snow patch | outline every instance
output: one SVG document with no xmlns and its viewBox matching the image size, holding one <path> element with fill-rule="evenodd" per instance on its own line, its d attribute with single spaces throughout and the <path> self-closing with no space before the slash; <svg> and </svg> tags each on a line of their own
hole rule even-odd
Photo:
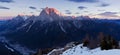
<svg viewBox="0 0 120 55">
<path fill-rule="evenodd" d="M 13 52 L 14 52 L 14 50 L 6 45 L 5 46 L 5 47 Z"/>
<path fill-rule="evenodd" d="M 31 25 L 29 27 L 26 32 L 28 32 L 31 28 L 35 22 L 34 20 Z"/>
<path fill-rule="evenodd" d="M 89 48 L 81 46 L 83 45 L 81 44 L 79 45 L 74 47 L 67 50 L 62 53 L 62 55 L 120 55 L 120 49 L 116 49 L 106 50 L 102 50 L 99 48 L 94 49 L 90 50 Z"/>
<path fill-rule="evenodd" d="M 78 19 L 77 21 L 73 21 L 73 23 L 76 28 L 80 28 L 81 27 L 81 23 Z"/>
<path fill-rule="evenodd" d="M 59 25 L 62 31 L 66 33 L 65 29 L 63 28 L 60 22 L 59 21 Z"/>
</svg>

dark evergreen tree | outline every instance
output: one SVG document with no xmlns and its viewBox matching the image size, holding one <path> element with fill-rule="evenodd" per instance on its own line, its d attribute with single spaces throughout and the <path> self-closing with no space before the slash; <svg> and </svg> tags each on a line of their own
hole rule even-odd
<svg viewBox="0 0 120 55">
<path fill-rule="evenodd" d="M 90 42 L 89 38 L 90 40 L 90 37 L 87 33 L 86 36 L 84 40 L 83 41 L 83 46 L 88 46 Z"/>
<path fill-rule="evenodd" d="M 104 49 L 107 50 L 117 48 L 119 47 L 118 42 L 113 38 L 111 37 L 113 36 L 108 35 L 104 37 L 101 41 L 100 46 L 103 51 Z"/>
</svg>

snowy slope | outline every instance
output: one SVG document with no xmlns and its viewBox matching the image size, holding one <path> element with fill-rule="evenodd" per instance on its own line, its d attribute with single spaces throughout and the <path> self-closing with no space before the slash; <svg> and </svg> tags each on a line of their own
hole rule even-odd
<svg viewBox="0 0 120 55">
<path fill-rule="evenodd" d="M 116 49 L 106 50 L 100 50 L 100 48 L 98 48 L 91 50 L 89 48 L 81 46 L 83 45 L 81 44 L 79 45 L 74 47 L 63 52 L 62 55 L 120 55 L 120 49 Z"/>
</svg>

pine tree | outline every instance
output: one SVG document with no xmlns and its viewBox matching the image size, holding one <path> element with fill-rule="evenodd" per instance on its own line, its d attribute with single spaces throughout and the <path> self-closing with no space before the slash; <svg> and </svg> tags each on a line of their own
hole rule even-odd
<svg viewBox="0 0 120 55">
<path fill-rule="evenodd" d="M 113 36 L 108 35 L 104 37 L 101 41 L 100 46 L 103 51 L 104 49 L 107 50 L 117 48 L 119 47 L 118 42 L 113 38 L 111 37 Z"/>
<path fill-rule="evenodd" d="M 88 46 L 90 42 L 89 38 L 90 40 L 90 37 L 87 33 L 86 36 L 84 40 L 83 41 L 83 46 Z"/>
</svg>

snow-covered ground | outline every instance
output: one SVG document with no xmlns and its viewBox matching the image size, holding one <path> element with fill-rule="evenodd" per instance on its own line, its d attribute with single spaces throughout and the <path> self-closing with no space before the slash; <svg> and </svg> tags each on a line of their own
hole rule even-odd
<svg viewBox="0 0 120 55">
<path fill-rule="evenodd" d="M 89 48 L 81 46 L 83 45 L 81 44 L 77 46 L 76 46 L 65 51 L 60 55 L 120 55 L 120 49 L 116 49 L 106 50 L 102 50 L 99 48 L 94 49 L 90 50 Z"/>
</svg>

